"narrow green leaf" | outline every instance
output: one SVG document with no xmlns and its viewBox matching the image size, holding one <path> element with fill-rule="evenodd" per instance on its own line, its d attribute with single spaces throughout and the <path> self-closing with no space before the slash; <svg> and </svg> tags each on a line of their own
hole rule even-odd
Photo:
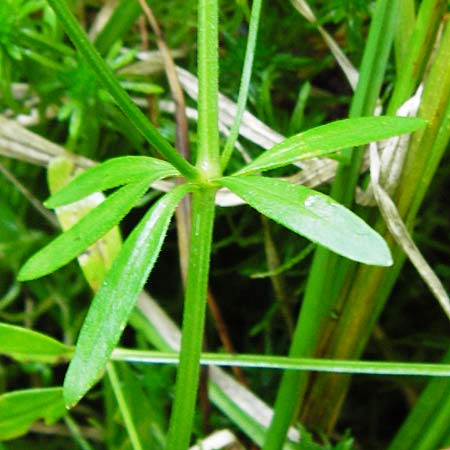
<svg viewBox="0 0 450 450">
<path fill-rule="evenodd" d="M 34 389 L 11 392 L 0 396 L 0 441 L 16 438 L 27 433 L 32 424 L 37 420 L 42 418 L 49 424 L 54 422 L 65 415 L 66 411 L 63 400 L 63 388 L 54 388 Z"/>
<path fill-rule="evenodd" d="M 108 160 L 82 173 L 78 176 L 69 184 L 54 194 L 45 202 L 45 206 L 49 208 L 53 208 L 74 202 L 93 193 L 107 190 L 122 185 L 140 181 L 144 179 L 148 179 L 152 182 L 166 177 L 178 175 L 178 171 L 170 164 L 159 159 L 142 156 L 125 156 Z"/>
<path fill-rule="evenodd" d="M 22 327 L 5 324 L 0 324 L 0 354 L 5 355 L 20 361 L 36 361 L 48 363 L 56 363 L 62 359 L 66 359 L 73 353 L 71 348 L 44 334 Z"/>
<path fill-rule="evenodd" d="M 364 117 L 340 120 L 305 131 L 287 139 L 262 154 L 252 162 L 238 172 L 240 174 L 264 171 L 307 159 L 326 156 L 342 149 L 359 146 L 398 135 L 410 133 L 424 126 L 426 122 L 418 118 L 381 116 L 379 117 Z"/>
<path fill-rule="evenodd" d="M 256 210 L 295 232 L 337 253 L 350 259 L 368 264 L 387 266 L 392 264 L 390 253 L 384 239 L 352 212 L 325 195 L 300 185 L 294 185 L 287 182 L 259 176 L 244 176 L 242 177 L 226 177 L 215 180 L 234 192 Z"/>
<path fill-rule="evenodd" d="M 22 281 L 38 278 L 48 274 L 62 267 L 80 254 L 88 247 L 99 239 L 123 219 L 125 215 L 129 212 L 136 202 L 145 192 L 150 184 L 148 180 L 125 186 L 110 196 L 96 208 L 91 211 L 72 227 L 34 255 L 28 260 L 19 272 L 18 279 Z"/>
<path fill-rule="evenodd" d="M 64 386 L 64 394 L 66 405 L 71 406 L 77 403 L 80 399 L 98 379 L 107 362 L 114 347 L 118 341 L 139 293 L 143 287 L 157 259 L 175 208 L 181 199 L 191 188 L 187 183 L 177 187 L 159 200 L 146 214 L 124 243 L 121 251 L 107 275 L 93 301 L 81 330 L 74 357 L 66 375 Z"/>
</svg>

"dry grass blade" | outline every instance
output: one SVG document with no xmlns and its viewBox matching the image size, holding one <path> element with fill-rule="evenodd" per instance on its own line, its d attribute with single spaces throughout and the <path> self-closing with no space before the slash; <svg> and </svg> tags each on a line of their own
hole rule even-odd
<svg viewBox="0 0 450 450">
<path fill-rule="evenodd" d="M 376 143 L 370 145 L 370 156 L 371 160 L 370 169 L 373 192 L 381 213 L 390 232 L 398 244 L 406 254 L 443 309 L 450 320 L 450 300 L 443 285 L 431 267 L 427 262 L 414 242 L 394 203 L 387 193 L 380 184 L 380 159 Z"/>
</svg>

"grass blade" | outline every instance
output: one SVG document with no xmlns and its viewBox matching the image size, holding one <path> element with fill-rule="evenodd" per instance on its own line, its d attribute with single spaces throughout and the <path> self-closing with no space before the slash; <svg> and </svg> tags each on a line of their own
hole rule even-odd
<svg viewBox="0 0 450 450">
<path fill-rule="evenodd" d="M 190 189 L 188 185 L 180 185 L 160 199 L 146 214 L 125 242 L 119 255 L 106 277 L 94 299 L 85 320 L 78 340 L 74 358 L 67 372 L 64 385 L 64 396 L 66 405 L 73 406 L 98 379 L 107 362 L 114 347 L 117 343 L 124 328 L 137 297 L 157 259 L 175 208 L 181 199 Z"/>
</svg>

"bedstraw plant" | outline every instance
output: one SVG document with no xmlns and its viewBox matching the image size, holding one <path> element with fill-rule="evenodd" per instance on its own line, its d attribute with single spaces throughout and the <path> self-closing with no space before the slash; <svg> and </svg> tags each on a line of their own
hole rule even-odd
<svg viewBox="0 0 450 450">
<path fill-rule="evenodd" d="M 151 188 L 152 184 L 165 179 L 177 179 L 172 189 L 157 199 L 130 233 L 99 285 L 82 325 L 74 351 L 53 341 L 29 334 L 23 338 L 40 343 L 35 353 L 48 362 L 56 361 L 50 356 L 52 350 L 70 360 L 62 390 L 59 387 L 46 394 L 62 399 L 67 408 L 73 408 L 102 377 L 106 371 L 122 411 L 127 411 L 125 399 L 122 399 L 115 367 L 110 362 L 136 302 L 159 256 L 175 210 L 186 195 L 192 199 L 187 279 L 184 294 L 182 337 L 177 368 L 176 384 L 165 448 L 170 450 L 186 450 L 191 442 L 200 374 L 217 191 L 228 189 L 254 210 L 318 245 L 290 355 L 295 364 L 302 365 L 298 357 L 311 356 L 318 338 L 315 331 L 307 329 L 323 318 L 314 316 L 316 303 L 333 293 L 327 300 L 331 304 L 348 271 L 358 263 L 371 266 L 388 267 L 394 263 L 382 229 L 376 231 L 350 209 L 365 144 L 426 129 L 426 120 L 414 117 L 395 117 L 394 113 L 399 105 L 393 106 L 387 116 L 373 116 L 394 32 L 394 16 L 388 10 L 388 2 L 378 1 L 374 20 L 386 19 L 386 28 L 373 26 L 362 64 L 361 78 L 350 110 L 351 117 L 320 125 L 283 140 L 236 170 L 230 170 L 230 161 L 246 106 L 259 25 L 262 0 L 254 0 L 249 12 L 249 33 L 236 114 L 230 134 L 223 146 L 219 138 L 219 0 L 198 0 L 197 76 L 198 75 L 198 129 L 194 162 L 184 158 L 162 135 L 130 98 L 109 66 L 89 39 L 64 0 L 47 0 L 59 23 L 99 85 L 150 146 L 155 156 L 116 156 L 90 168 L 75 177 L 69 184 L 56 188 L 44 206 L 59 211 L 98 192 L 107 193 L 107 197 L 71 227 L 28 259 L 17 276 L 21 282 L 46 276 L 78 257 L 100 239 L 113 230 Z M 302 185 L 298 185 L 265 173 L 313 158 L 330 157 L 340 162 L 330 196 Z M 281 448 L 298 404 L 293 399 L 286 409 L 286 398 L 294 394 L 300 399 L 307 379 L 299 371 L 286 371 L 275 406 L 275 416 L 267 436 L 265 450 Z M 148 448 L 134 428 L 131 415 L 123 415 L 133 448 Z M 61 401 L 43 417 L 50 420 L 63 414 Z M 8 332 L 15 341 L 21 332 L 12 328 L 3 328 L 3 340 Z M 20 359 L 23 349 L 18 343 L 16 350 L 8 350 L 9 355 Z M 34 397 L 33 409 L 39 408 L 39 393 L 37 389 Z M 337 266 L 338 255 L 352 261 Z M 169 362 L 171 355 L 162 353 L 160 357 Z M 352 371 L 352 363 L 346 369 Z"/>
</svg>

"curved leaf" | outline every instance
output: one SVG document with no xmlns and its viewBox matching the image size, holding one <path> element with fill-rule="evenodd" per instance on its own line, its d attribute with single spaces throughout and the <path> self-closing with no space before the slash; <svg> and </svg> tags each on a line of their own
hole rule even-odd
<svg viewBox="0 0 450 450">
<path fill-rule="evenodd" d="M 91 211 L 72 227 L 30 258 L 21 269 L 18 276 L 19 280 L 23 281 L 38 278 L 48 274 L 62 267 L 80 254 L 88 247 L 99 239 L 122 220 L 148 188 L 150 183 L 148 179 L 138 183 L 134 183 L 123 187 L 114 193 L 98 206 Z"/>
<path fill-rule="evenodd" d="M 388 266 L 392 264 L 392 259 L 389 250 L 383 238 L 352 212 L 325 195 L 300 185 L 294 185 L 287 182 L 259 176 L 243 176 L 241 177 L 227 177 L 215 180 L 220 184 L 228 188 L 261 213 L 293 231 L 347 258 L 363 263 L 375 265 Z"/>
<path fill-rule="evenodd" d="M 46 207 L 52 208 L 71 203 L 87 196 L 95 192 L 104 191 L 122 185 L 141 181 L 143 179 L 148 179 L 152 182 L 170 176 L 174 176 L 179 173 L 172 165 L 164 161 L 154 158 L 142 156 L 125 156 L 108 160 L 82 173 L 66 186 L 54 194 L 44 203 Z"/>
<path fill-rule="evenodd" d="M 72 352 L 71 348 L 48 336 L 26 328 L 5 324 L 0 324 L 0 354 L 5 355 L 20 361 L 38 361 L 48 363 L 55 363 L 70 356 Z"/>
<path fill-rule="evenodd" d="M 36 420 L 42 418 L 49 424 L 54 422 L 66 414 L 67 410 L 65 408 L 62 395 L 63 389 L 59 388 L 52 388 L 34 389 L 18 391 L 7 393 L 0 396 L 0 441 L 4 440 L 13 439 L 25 434 Z"/>
<path fill-rule="evenodd" d="M 285 140 L 266 151 L 253 161 L 238 172 L 240 174 L 264 171 L 307 159 L 326 156 L 342 149 L 360 146 L 368 143 L 385 139 L 393 136 L 410 133 L 424 126 L 426 123 L 423 119 L 406 117 L 378 116 L 380 117 L 364 117 L 340 120 L 305 131 Z"/>
<path fill-rule="evenodd" d="M 104 280 L 90 307 L 79 337 L 74 357 L 67 372 L 64 385 L 64 394 L 66 405 L 71 406 L 77 403 L 80 399 L 97 380 L 108 361 L 111 353 L 118 341 L 127 321 L 139 293 L 143 287 L 157 259 L 175 208 L 184 195 L 192 188 L 184 183 L 162 197 L 146 214 L 125 242 L 119 255 Z"/>
</svg>

